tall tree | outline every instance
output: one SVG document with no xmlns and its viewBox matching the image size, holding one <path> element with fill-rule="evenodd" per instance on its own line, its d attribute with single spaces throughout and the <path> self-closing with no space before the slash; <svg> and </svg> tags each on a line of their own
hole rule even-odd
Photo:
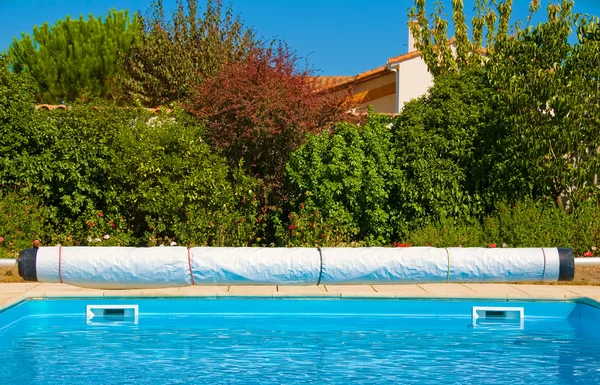
<svg viewBox="0 0 600 385">
<path fill-rule="evenodd" d="M 131 99 L 138 104 L 151 106 L 162 105 L 177 101 L 182 101 L 189 97 L 193 89 L 201 80 L 213 76 L 227 63 L 241 61 L 257 43 L 253 30 L 245 26 L 238 16 L 234 15 L 232 8 L 224 8 L 221 0 L 207 0 L 205 13 L 199 17 L 198 0 L 177 0 L 177 9 L 170 20 L 166 18 L 162 0 L 158 0 L 151 5 L 150 13 L 146 16 L 139 15 L 140 25 L 141 44 L 132 49 L 122 63 L 127 74 L 122 81 Z"/>
<path fill-rule="evenodd" d="M 429 17 L 426 12 L 427 0 L 414 0 L 415 4 L 409 14 L 410 21 L 409 28 L 415 40 L 415 47 L 422 52 L 422 56 L 430 72 L 435 76 L 451 71 L 455 71 L 466 67 L 471 63 L 481 63 L 481 55 L 476 54 L 481 52 L 484 44 L 484 31 L 486 35 L 485 45 L 487 53 L 493 51 L 495 42 L 507 39 L 509 22 L 512 9 L 512 0 L 477 0 L 475 5 L 476 15 L 472 19 L 472 35 L 470 41 L 468 31 L 463 0 L 452 0 L 452 18 L 455 29 L 456 54 L 454 54 L 448 45 L 449 39 L 447 35 L 448 27 L 448 22 L 445 18 L 443 2 L 439 0 L 434 1 L 434 11 Z M 538 0 L 533 0 L 536 4 Z"/>
<path fill-rule="evenodd" d="M 550 3 L 547 9 L 547 21 L 520 31 L 515 37 L 498 43 L 494 54 L 486 65 L 489 80 L 497 92 L 497 98 L 502 101 L 498 114 L 505 115 L 510 123 L 509 141 L 506 145 L 518 149 L 518 156 L 512 161 L 516 167 L 529 170 L 533 184 L 541 194 L 552 196 L 564 204 L 574 203 L 584 195 L 598 190 L 598 176 L 600 165 L 600 19 L 585 17 L 572 13 L 574 0 L 563 0 L 559 3 Z M 570 45 L 569 38 L 576 29 L 577 42 Z"/>
<path fill-rule="evenodd" d="M 136 41 L 137 19 L 130 17 L 127 11 L 118 11 L 110 10 L 105 19 L 90 16 L 86 21 L 83 17 L 74 20 L 68 17 L 64 20 L 60 20 L 52 26 L 47 23 L 40 27 L 34 27 L 33 34 L 23 34 L 20 40 L 15 38 L 9 49 L 12 67 L 15 72 L 27 71 L 38 83 L 38 101 L 50 103 L 66 102 L 93 97 L 110 97 L 112 90 L 111 83 L 114 77 L 120 70 L 118 63 L 120 55 L 128 50 Z"/>
</svg>

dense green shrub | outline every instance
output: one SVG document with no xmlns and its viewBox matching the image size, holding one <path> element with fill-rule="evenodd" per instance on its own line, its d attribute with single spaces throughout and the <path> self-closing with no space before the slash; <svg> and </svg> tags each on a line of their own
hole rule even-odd
<svg viewBox="0 0 600 385">
<path fill-rule="evenodd" d="M 494 113 L 493 94 L 485 79 L 485 74 L 481 68 L 471 68 L 457 73 L 450 73 L 436 77 L 434 85 L 425 96 L 407 103 L 393 126 L 394 142 L 397 149 L 397 165 L 406 174 L 406 184 L 394 199 L 399 209 L 412 226 L 422 226 L 430 220 L 438 220 L 445 218 L 479 216 L 493 207 L 495 203 L 506 199 L 505 183 L 498 189 L 496 183 L 509 181 L 505 178 L 489 178 L 490 169 L 499 161 L 497 151 L 501 141 L 503 127 L 502 122 Z"/>
<path fill-rule="evenodd" d="M 136 230 L 137 235 L 144 238 L 148 245 L 175 242 L 191 245 L 247 245 L 255 240 L 256 223 L 254 217 L 256 210 L 256 181 L 238 170 L 230 170 L 223 157 L 212 153 L 209 147 L 201 138 L 203 128 L 181 113 L 170 117 L 155 117 L 150 126 L 141 120 L 130 128 L 118 133 L 113 150 L 114 154 L 107 180 L 112 189 L 111 194 L 112 204 L 119 206 L 119 211 Z"/>
<path fill-rule="evenodd" d="M 9 72 L 5 59 L 0 69 L 0 181 L 3 186 L 18 186 L 23 195 L 39 194 L 41 206 L 47 208 L 41 216 L 50 230 L 41 240 L 46 243 L 75 244 L 132 245 L 180 242 L 184 244 L 219 245 L 244 245 L 255 241 L 256 182 L 237 169 L 229 169 L 223 157 L 213 153 L 201 139 L 203 128 L 183 113 L 166 116 L 151 116 L 147 111 L 109 106 L 75 106 L 65 111 L 35 111 L 33 103 L 34 86 L 25 75 Z M 8 234 L 21 231 L 14 222 L 7 222 L 4 232 Z"/>
<path fill-rule="evenodd" d="M 318 211 L 324 221 L 336 235 L 332 237 L 347 243 L 358 240 L 365 240 L 369 244 L 382 244 L 388 242 L 397 231 L 398 215 L 392 208 L 390 200 L 390 193 L 400 182 L 403 176 L 397 170 L 394 163 L 396 151 L 392 145 L 390 128 L 391 118 L 384 116 L 372 116 L 365 125 L 361 127 L 345 123 L 338 125 L 334 133 L 324 133 L 309 137 L 307 143 L 301 148 L 293 153 L 287 167 L 289 198 L 292 212 L 297 212 L 284 223 L 284 227 L 296 226 L 292 220 L 301 216 L 301 210 L 312 212 Z M 322 229 L 315 229 L 315 233 L 322 234 Z"/>
</svg>

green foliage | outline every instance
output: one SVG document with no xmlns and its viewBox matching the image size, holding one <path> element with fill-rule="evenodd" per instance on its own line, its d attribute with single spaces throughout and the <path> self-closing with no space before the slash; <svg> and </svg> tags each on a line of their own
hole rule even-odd
<svg viewBox="0 0 600 385">
<path fill-rule="evenodd" d="M 587 200 L 572 211 L 567 211 L 557 206 L 549 199 L 537 201 L 528 200 L 510 204 L 500 204 L 494 212 L 481 221 L 466 220 L 458 221 L 446 218 L 415 230 L 408 235 L 407 241 L 413 245 L 420 246 L 428 244 L 437 247 L 488 247 L 492 245 L 510 247 L 571 247 L 577 256 L 582 256 L 587 252 L 592 255 L 600 255 L 600 207 L 596 196 Z"/>
<path fill-rule="evenodd" d="M 24 74 L 11 73 L 5 66 L 0 74 L 0 101 L 3 115 L 0 124 L 0 182 L 5 185 L 19 185 L 24 194 L 39 193 L 47 210 L 43 220 L 54 230 L 44 240 L 64 244 L 88 244 L 121 245 L 180 242 L 184 244 L 219 245 L 242 245 L 254 242 L 256 201 L 254 194 L 256 182 L 238 170 L 230 170 L 222 157 L 215 155 L 201 139 L 203 128 L 182 113 L 165 116 L 151 117 L 147 111 L 106 106 L 76 106 L 66 111 L 35 111 L 32 103 L 31 86 Z"/>
<path fill-rule="evenodd" d="M 118 61 L 122 52 L 127 52 L 136 40 L 137 21 L 135 17 L 131 19 L 126 11 L 117 12 L 112 9 L 104 19 L 90 16 L 86 21 L 82 16 L 77 20 L 68 17 L 51 26 L 47 23 L 40 27 L 34 27 L 33 35 L 24 33 L 20 41 L 15 38 L 9 50 L 12 68 L 18 73 L 26 71 L 35 79 L 38 87 L 38 101 L 49 103 L 69 102 L 96 97 L 111 97 L 113 77 L 121 71 Z"/>
<path fill-rule="evenodd" d="M 598 53 L 600 46 L 600 30 L 597 18 L 585 19 L 571 13 L 572 1 L 565 0 L 559 5 L 549 5 L 548 10 L 548 21 L 521 31 L 516 37 L 497 44 L 496 51 L 487 64 L 486 69 L 490 81 L 498 91 L 496 99 L 500 101 L 498 113 L 507 117 L 509 123 L 506 144 L 519 156 L 514 159 L 514 168 L 528 170 L 536 190 L 536 196 L 550 195 L 564 204 L 575 203 L 574 192 L 593 192 L 598 190 L 598 172 L 600 164 L 600 96 L 598 84 L 600 63 Z M 578 42 L 572 46 L 568 40 L 574 26 L 578 26 Z"/>
<path fill-rule="evenodd" d="M 194 87 L 203 80 L 218 73 L 226 63 L 239 62 L 245 58 L 249 50 L 258 44 L 252 29 L 245 27 L 239 17 L 235 16 L 231 7 L 224 9 L 221 0 L 207 0 L 205 12 L 202 16 L 198 15 L 198 0 L 177 0 L 177 9 L 169 21 L 165 16 L 162 0 L 158 0 L 152 3 L 149 16 L 138 15 L 140 22 L 139 35 L 141 41 L 128 54 L 122 62 L 126 75 L 120 78 L 128 99 L 135 103 L 153 107 L 179 101 L 185 101 L 191 94 Z"/>
<path fill-rule="evenodd" d="M 49 209 L 41 205 L 41 200 L 31 195 L 24 194 L 16 187 L 8 187 L 3 184 L 2 189 L 6 192 L 0 192 L 0 258 L 16 258 L 21 250 L 32 247 L 35 240 L 44 241 L 49 241 L 48 237 L 50 233 L 45 220 L 49 214 Z"/>
<path fill-rule="evenodd" d="M 502 135 L 502 122 L 496 115 L 493 103 L 493 92 L 487 84 L 482 69 L 476 67 L 457 73 L 450 73 L 437 77 L 427 96 L 407 103 L 394 125 L 394 140 L 397 147 L 397 164 L 406 177 L 406 181 L 393 200 L 407 222 L 406 227 L 420 226 L 429 220 L 438 220 L 445 217 L 468 217 L 472 215 L 480 215 L 497 201 L 504 200 L 503 191 L 507 184 L 497 186 L 498 180 L 490 178 L 490 170 L 496 165 L 499 140 Z"/>
<path fill-rule="evenodd" d="M 301 148 L 293 153 L 287 167 L 290 192 L 290 203 L 295 210 L 304 206 L 309 210 L 320 212 L 325 223 L 335 231 L 335 237 L 347 243 L 357 240 L 364 240 L 371 244 L 379 244 L 387 242 L 396 231 L 397 215 L 391 208 L 389 197 L 392 190 L 403 176 L 397 173 L 394 162 L 396 152 L 392 144 L 389 126 L 391 119 L 385 116 L 372 116 L 363 128 L 344 123 L 339 125 L 334 133 L 325 133 L 315 136 L 309 136 L 307 143 Z"/>
<path fill-rule="evenodd" d="M 354 241 L 348 243 L 351 238 L 345 228 L 339 225 L 334 218 L 328 220 L 323 217 L 322 213 L 318 210 L 313 210 L 304 204 L 300 204 L 298 211 L 289 213 L 287 220 L 285 224 L 277 220 L 276 237 L 280 245 L 288 247 L 328 247 L 355 246 L 360 244 Z"/>
<path fill-rule="evenodd" d="M 148 126 L 142 119 L 130 129 L 120 131 L 113 149 L 116 155 L 111 162 L 111 169 L 107 181 L 112 188 L 112 202 L 126 219 L 149 244 L 169 243 L 173 241 L 188 245 L 222 245 L 241 246 L 254 242 L 256 202 L 255 196 L 256 182 L 238 170 L 230 171 L 223 158 L 211 152 L 209 146 L 201 140 L 203 128 L 180 112 L 172 117 L 155 117 Z"/>
<path fill-rule="evenodd" d="M 450 40 L 447 35 L 448 27 L 448 22 L 445 18 L 443 3 L 439 0 L 434 3 L 435 11 L 428 17 L 426 13 L 427 0 L 414 0 L 414 6 L 409 13 L 409 27 L 415 41 L 415 46 L 421 53 L 430 73 L 435 76 L 463 69 L 472 64 L 482 64 L 482 53 L 490 54 L 494 52 L 496 42 L 503 41 L 508 38 L 510 17 L 512 9 L 512 0 L 476 0 L 474 9 L 477 13 L 472 19 L 472 37 L 470 42 L 463 0 L 452 0 L 452 19 L 454 23 L 455 35 L 456 54 L 453 53 L 449 46 Z M 482 51 L 485 32 L 485 40 L 486 51 Z"/>
<path fill-rule="evenodd" d="M 401 239 L 401 242 L 409 244 L 413 246 L 424 246 L 429 245 L 433 247 L 488 247 L 491 239 L 479 221 L 468 218 L 459 219 L 444 217 L 438 220 L 416 228 Z"/>
</svg>

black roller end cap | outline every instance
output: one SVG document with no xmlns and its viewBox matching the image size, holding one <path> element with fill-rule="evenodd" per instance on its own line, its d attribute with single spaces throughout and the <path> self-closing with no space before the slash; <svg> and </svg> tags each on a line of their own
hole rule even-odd
<svg viewBox="0 0 600 385">
<path fill-rule="evenodd" d="M 567 248 L 558 248 L 559 258 L 559 276 L 558 281 L 573 281 L 575 272 L 574 254 L 572 250 Z"/>
<path fill-rule="evenodd" d="M 26 249 L 20 252 L 18 260 L 18 273 L 24 280 L 37 282 L 37 273 L 36 269 L 37 261 L 37 248 L 29 248 L 31 249 Z"/>
</svg>

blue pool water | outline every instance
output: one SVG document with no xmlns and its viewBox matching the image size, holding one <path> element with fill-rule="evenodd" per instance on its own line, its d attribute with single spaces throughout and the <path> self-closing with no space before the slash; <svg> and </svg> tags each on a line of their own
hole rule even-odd
<svg viewBox="0 0 600 385">
<path fill-rule="evenodd" d="M 568 302 L 515 302 L 392 300 L 270 299 L 168 299 L 88 300 L 27 301 L 0 313 L 0 383 L 37 385 L 104 384 L 417 384 L 600 384 L 600 310 L 588 305 Z M 524 323 L 509 321 L 492 321 L 473 327 L 471 318 L 473 306 L 501 306 L 524 307 Z M 126 318 L 86 319 L 86 306 L 95 305 L 139 305 L 138 324 Z"/>
</svg>

